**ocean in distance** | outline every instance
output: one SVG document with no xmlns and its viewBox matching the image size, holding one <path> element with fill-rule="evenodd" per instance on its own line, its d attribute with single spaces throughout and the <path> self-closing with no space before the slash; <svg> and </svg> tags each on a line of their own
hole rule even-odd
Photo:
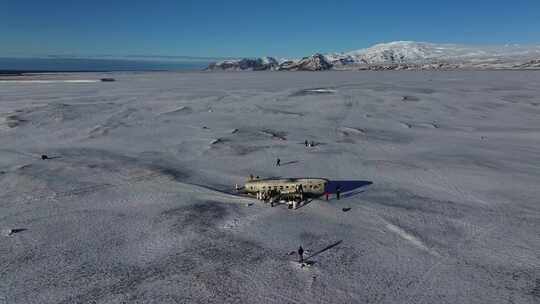
<svg viewBox="0 0 540 304">
<path fill-rule="evenodd" d="M 0 73 L 7 74 L 18 72 L 79 72 L 124 71 L 199 71 L 207 67 L 210 61 L 167 61 L 145 60 L 111 59 L 94 59 L 72 58 L 6 58 L 0 57 Z"/>
</svg>

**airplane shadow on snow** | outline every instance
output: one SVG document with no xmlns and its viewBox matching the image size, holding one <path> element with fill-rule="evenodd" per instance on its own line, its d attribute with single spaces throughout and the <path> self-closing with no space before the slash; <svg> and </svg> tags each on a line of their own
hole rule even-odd
<svg viewBox="0 0 540 304">
<path fill-rule="evenodd" d="M 326 192 L 330 194 L 336 194 L 338 186 L 341 188 L 341 197 L 346 198 L 352 197 L 364 192 L 364 188 L 373 184 L 374 183 L 370 181 L 360 180 L 330 180 L 326 187 Z"/>
</svg>

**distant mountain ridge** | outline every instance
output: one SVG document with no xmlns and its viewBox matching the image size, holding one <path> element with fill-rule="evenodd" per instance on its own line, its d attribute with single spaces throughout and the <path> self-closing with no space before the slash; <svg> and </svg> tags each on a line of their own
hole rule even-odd
<svg viewBox="0 0 540 304">
<path fill-rule="evenodd" d="M 344 53 L 316 54 L 297 60 L 285 60 L 279 61 L 272 57 L 221 61 L 210 65 L 207 70 L 232 70 L 241 71 L 248 70 L 257 71 L 261 70 L 308 71 L 337 70 L 389 70 L 412 69 L 540 69 L 540 46 L 524 46 L 516 45 L 494 46 L 473 46 L 453 44 L 438 44 L 425 42 L 403 41 L 397 41 L 388 43 L 378 44 L 368 48 Z"/>
</svg>

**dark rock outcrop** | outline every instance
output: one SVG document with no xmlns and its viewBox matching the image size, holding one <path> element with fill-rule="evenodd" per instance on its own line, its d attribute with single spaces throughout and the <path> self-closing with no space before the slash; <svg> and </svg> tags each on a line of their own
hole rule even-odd
<svg viewBox="0 0 540 304">
<path fill-rule="evenodd" d="M 333 65 L 327 61 L 324 55 L 320 54 L 317 54 L 304 58 L 297 62 L 289 62 L 281 64 L 279 70 L 294 71 L 321 71 L 328 70 L 332 69 Z"/>
<path fill-rule="evenodd" d="M 275 70 L 279 68 L 279 63 L 274 58 L 270 57 L 266 57 L 264 58 L 257 58 L 253 59 L 249 58 L 245 58 L 240 60 L 228 60 L 210 64 L 207 70 L 211 70 L 213 71 L 217 70 L 232 71 L 256 71 Z"/>
<path fill-rule="evenodd" d="M 534 59 L 536 60 L 532 60 L 525 63 L 514 66 L 514 68 L 523 69 L 540 69 L 540 59 Z"/>
</svg>

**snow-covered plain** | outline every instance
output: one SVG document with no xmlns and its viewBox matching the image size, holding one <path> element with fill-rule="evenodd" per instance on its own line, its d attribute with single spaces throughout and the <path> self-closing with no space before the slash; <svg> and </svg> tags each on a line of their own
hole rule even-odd
<svg viewBox="0 0 540 304">
<path fill-rule="evenodd" d="M 539 303 L 540 290 L 540 72 L 393 72 L 249 73 L 131 73 L 68 75 L 74 79 L 117 78 L 112 83 L 0 83 L 0 244 L 0 303 L 479 303 Z M 315 200 L 294 212 L 282 206 L 272 208 L 254 200 L 230 194 L 235 184 L 244 182 L 249 173 L 263 177 L 325 177 L 346 187 L 343 200 Z M 301 268 L 294 253 L 301 244 L 313 265 Z M 303 141 L 314 140 L 317 146 L 306 148 Z M 284 166 L 272 166 L 279 156 Z M 39 159 L 45 153 L 52 159 Z"/>
</svg>

